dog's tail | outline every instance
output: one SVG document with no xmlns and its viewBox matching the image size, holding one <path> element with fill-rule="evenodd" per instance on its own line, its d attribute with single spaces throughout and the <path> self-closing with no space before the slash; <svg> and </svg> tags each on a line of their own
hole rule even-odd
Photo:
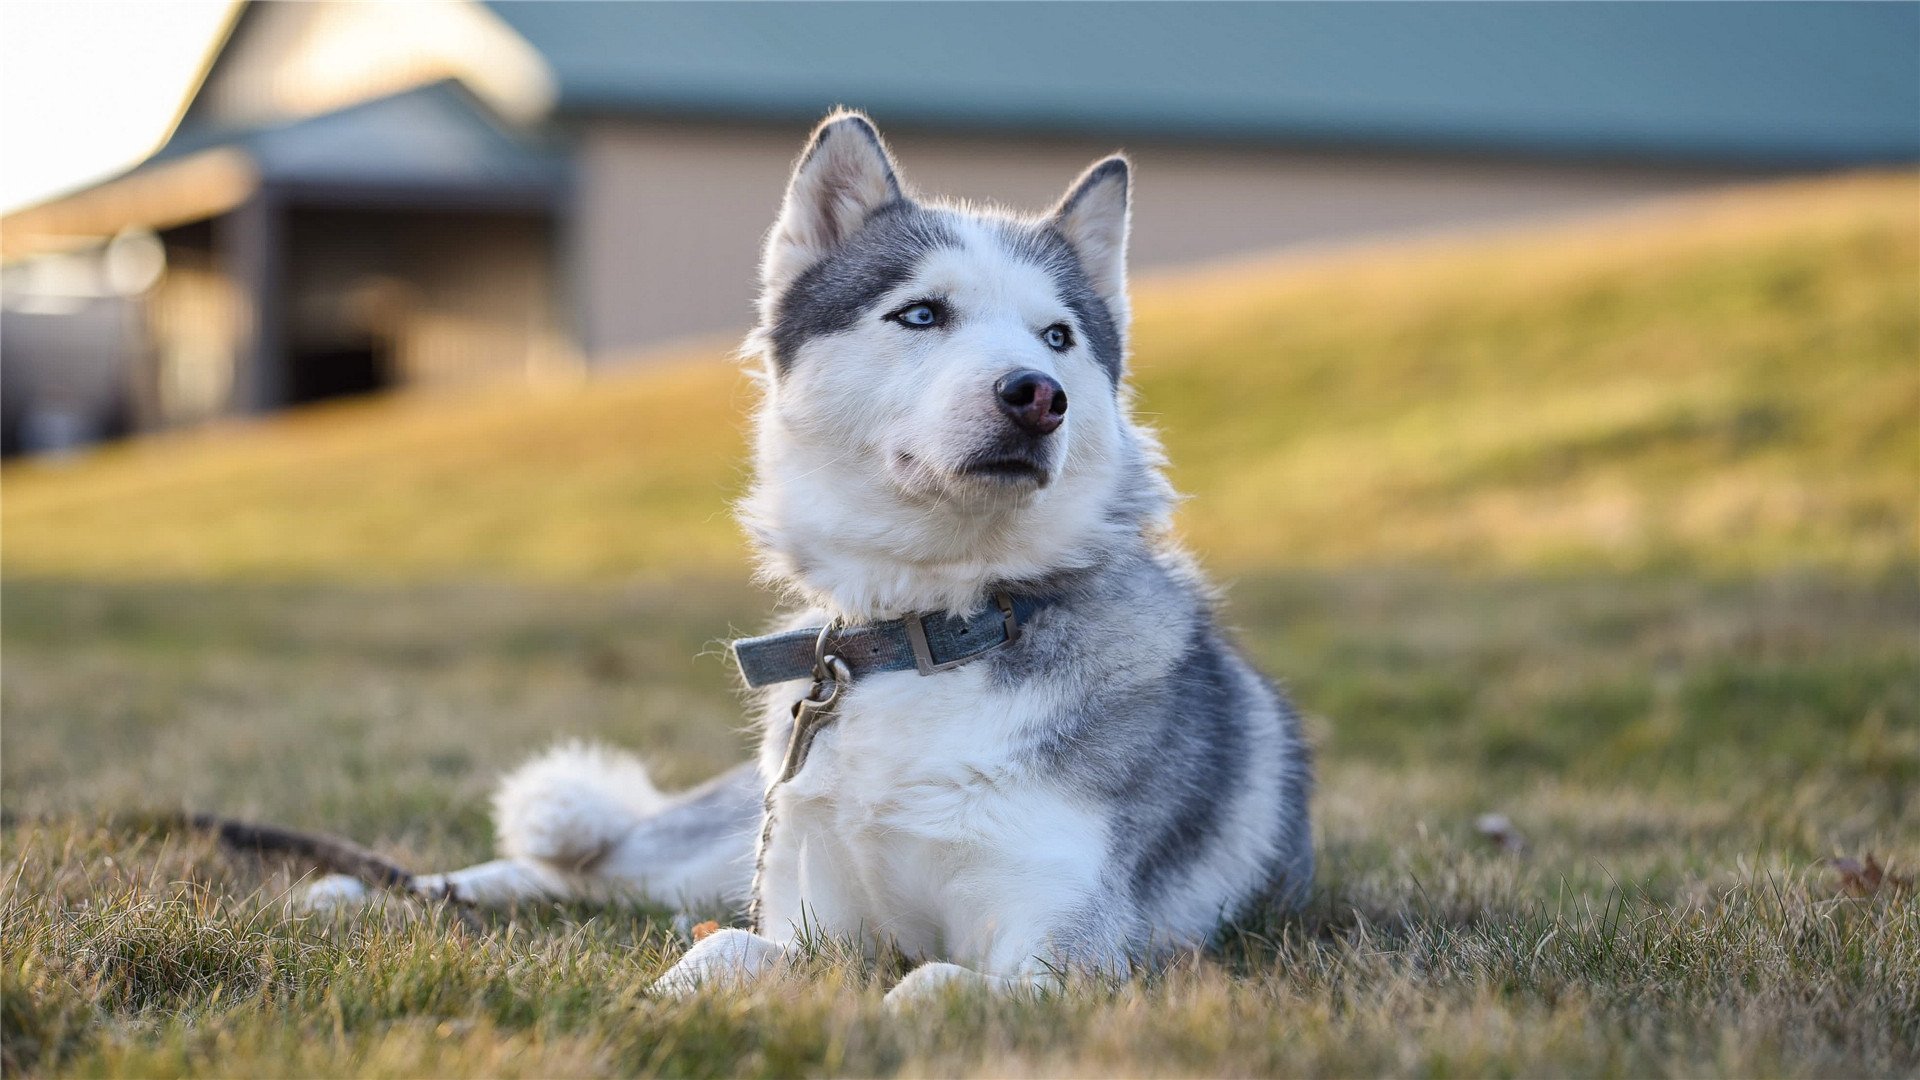
<svg viewBox="0 0 1920 1080">
<path fill-rule="evenodd" d="M 662 795 L 637 757 L 596 746 L 573 743 L 559 746 L 506 775 L 494 797 L 496 840 L 503 859 L 473 870 L 494 869 L 486 877 L 495 888 L 498 867 L 514 867 L 521 876 L 536 868 L 539 889 L 550 892 L 556 880 L 551 874 L 596 874 L 608 881 L 643 888 L 651 884 L 669 903 L 679 893 L 731 897 L 744 890 L 751 864 L 750 824 L 761 803 L 756 771 L 750 762 L 689 792 L 673 797 Z M 216 835 L 228 848 L 285 856 L 344 877 L 322 880 L 317 886 L 339 893 L 345 878 L 376 889 L 462 899 L 465 894 L 448 888 L 450 875 L 420 875 L 350 840 L 330 835 L 200 813 L 186 813 L 146 824 L 168 828 L 181 826 Z M 354 898 L 366 895 L 349 884 L 345 887 Z"/>
<path fill-rule="evenodd" d="M 557 747 L 506 775 L 493 799 L 496 835 L 501 854 L 510 859 L 529 860 L 564 869 L 590 869 L 641 822 L 666 810 L 672 801 L 658 790 L 639 759 L 617 751 L 576 742 Z"/>
</svg>

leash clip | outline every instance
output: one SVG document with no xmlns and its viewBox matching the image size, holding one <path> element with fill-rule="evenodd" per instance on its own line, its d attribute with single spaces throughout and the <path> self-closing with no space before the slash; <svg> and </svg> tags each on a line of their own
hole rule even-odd
<svg viewBox="0 0 1920 1080">
<path fill-rule="evenodd" d="M 789 780 L 803 767 L 818 730 L 833 716 L 844 690 L 852 681 L 850 668 L 842 657 L 826 652 L 827 640 L 840 623 L 837 617 L 823 626 L 816 640 L 814 653 L 813 682 L 806 695 L 792 705 L 793 728 L 779 781 Z"/>
</svg>

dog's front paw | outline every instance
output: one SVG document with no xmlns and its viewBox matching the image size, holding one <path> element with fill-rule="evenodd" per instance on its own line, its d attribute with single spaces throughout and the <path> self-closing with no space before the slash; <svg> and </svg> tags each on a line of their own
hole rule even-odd
<svg viewBox="0 0 1920 1080">
<path fill-rule="evenodd" d="M 720 929 L 708 935 L 694 945 L 672 968 L 653 983 L 650 989 L 654 995 L 676 998 L 685 997 L 704 987 L 743 985 L 761 976 L 785 957 L 784 949 L 773 941 L 740 929 Z"/>
<path fill-rule="evenodd" d="M 307 910 L 320 912 L 337 910 L 344 907 L 364 905 L 368 900 L 371 891 L 365 883 L 351 875 L 333 874 L 314 881 L 300 897 L 300 905 Z"/>
<path fill-rule="evenodd" d="M 897 1012 L 929 1000 L 936 1000 L 945 996 L 950 988 L 981 988 L 998 991 L 1004 981 L 952 963 L 935 962 L 923 964 L 911 971 L 885 995 L 884 1004 L 887 1009 Z"/>
</svg>

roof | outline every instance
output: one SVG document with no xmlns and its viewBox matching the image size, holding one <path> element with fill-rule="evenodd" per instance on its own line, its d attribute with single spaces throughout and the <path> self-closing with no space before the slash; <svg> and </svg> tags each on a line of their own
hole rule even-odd
<svg viewBox="0 0 1920 1080">
<path fill-rule="evenodd" d="M 550 193 L 563 180 L 563 160 L 533 136 L 506 127 L 456 80 L 451 79 L 287 123 L 248 131 L 184 130 L 148 163 L 159 164 L 215 146 L 244 151 L 265 185 L 321 187 L 334 184 L 395 191 L 467 189 L 526 193 L 535 196 Z"/>
<path fill-rule="evenodd" d="M 838 104 L 864 108 L 890 126 L 1057 131 L 1128 138 L 1208 138 L 1784 166 L 1817 166 L 1920 160 L 1920 3 L 1734 0 L 1710 3 L 1172 2 L 958 2 L 954 0 L 605 2 L 577 0 L 474 0 L 404 9 L 442 16 L 438 23 L 394 23 L 359 6 L 249 5 L 229 25 L 229 34 L 167 146 L 131 172 L 8 217 L 7 254 L 63 240 L 54 230 L 209 212 L 264 184 L 373 198 L 418 196 L 514 204 L 549 200 L 565 181 L 566 160 L 529 121 L 561 111 L 805 124 Z M 327 112 L 281 102 L 249 109 L 278 84 L 303 85 L 357 57 L 379 76 L 457 75 Z M 210 100 L 206 87 L 242 53 L 255 61 L 224 107 Z M 333 91 L 381 86 L 349 63 Z M 224 155 L 162 176 L 155 172 L 217 147 Z M 322 22 L 329 49 L 299 51 Z M 261 31 L 268 9 L 282 20 L 291 33 Z M 219 198 L 183 198 L 198 183 Z"/>
<path fill-rule="evenodd" d="M 750 119 L 810 120 L 837 103 L 866 108 L 885 123 L 1325 141 L 1592 155 L 1814 164 L 1920 158 L 1920 5 L 1905 3 L 1175 3 L 735 2 L 613 3 L 496 0 L 488 6 L 547 59 L 563 110 L 644 112 Z"/>
<path fill-rule="evenodd" d="M 8 260 L 66 248 L 134 226 L 164 228 L 228 212 L 262 189 L 298 193 L 310 201 L 351 201 L 361 205 L 462 205 L 528 209 L 549 206 L 567 183 L 566 160 L 532 137 L 505 127 L 456 80 L 446 80 L 289 123 L 249 130 L 182 129 L 163 149 L 127 172 L 7 216 L 0 255 Z"/>
</svg>

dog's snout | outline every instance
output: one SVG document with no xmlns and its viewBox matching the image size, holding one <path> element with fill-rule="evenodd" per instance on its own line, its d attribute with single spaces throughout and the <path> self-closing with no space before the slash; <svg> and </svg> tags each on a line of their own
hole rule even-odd
<svg viewBox="0 0 1920 1080">
<path fill-rule="evenodd" d="M 1060 383 L 1049 375 L 1030 369 L 1012 371 L 1001 377 L 994 386 L 1001 410 L 1022 430 L 1033 435 L 1045 435 L 1057 429 L 1063 421 L 1067 408 L 1067 395 Z"/>
</svg>

